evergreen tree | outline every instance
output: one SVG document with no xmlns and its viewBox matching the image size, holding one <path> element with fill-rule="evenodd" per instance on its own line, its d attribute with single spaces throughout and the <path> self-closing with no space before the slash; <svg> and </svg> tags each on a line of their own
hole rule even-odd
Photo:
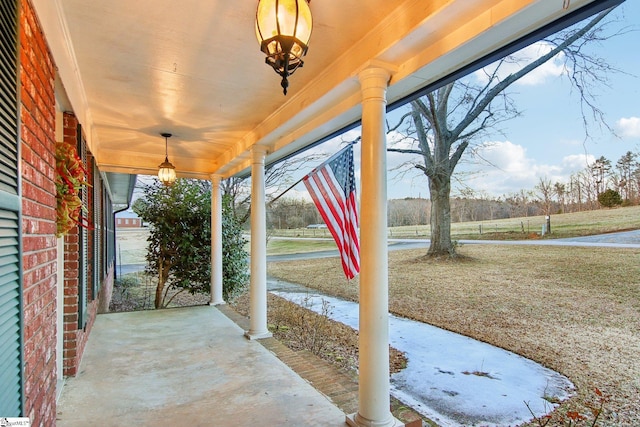
<svg viewBox="0 0 640 427">
<path fill-rule="evenodd" d="M 209 182 L 190 179 L 178 179 L 172 186 L 168 187 L 155 183 L 144 187 L 144 196 L 134 204 L 134 210 L 146 223 L 150 224 L 150 233 L 147 254 L 147 272 L 159 277 L 155 295 L 155 308 L 165 308 L 177 294 L 187 291 L 192 294 L 210 292 L 211 269 L 211 190 Z M 244 242 L 240 229 L 228 209 L 223 209 L 223 295 L 227 297 L 233 294 L 247 283 L 247 256 L 243 248 Z M 170 299 L 166 296 L 173 290 L 177 291 Z"/>
</svg>

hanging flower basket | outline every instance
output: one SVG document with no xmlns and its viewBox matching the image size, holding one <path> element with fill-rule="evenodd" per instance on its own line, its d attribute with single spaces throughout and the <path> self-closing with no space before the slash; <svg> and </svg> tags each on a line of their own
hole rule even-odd
<svg viewBox="0 0 640 427">
<path fill-rule="evenodd" d="M 56 142 L 56 176 L 55 183 L 56 185 L 57 215 L 56 219 L 57 225 L 56 237 L 60 237 L 66 234 L 77 225 L 80 226 L 88 226 L 84 222 L 85 218 L 82 217 L 82 211 L 87 211 L 81 200 L 80 195 L 83 186 L 90 186 L 86 179 L 87 174 L 77 153 L 75 147 L 71 144 L 63 142 Z"/>
</svg>

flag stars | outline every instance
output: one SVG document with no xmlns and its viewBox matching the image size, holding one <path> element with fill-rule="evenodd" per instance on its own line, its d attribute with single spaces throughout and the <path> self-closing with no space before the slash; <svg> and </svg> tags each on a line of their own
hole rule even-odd
<svg viewBox="0 0 640 427">
<path fill-rule="evenodd" d="M 359 271 L 359 258 L 358 221 L 352 145 L 349 145 L 302 179 L 333 237 L 340 252 L 344 271 L 347 278 L 351 280 Z"/>
</svg>

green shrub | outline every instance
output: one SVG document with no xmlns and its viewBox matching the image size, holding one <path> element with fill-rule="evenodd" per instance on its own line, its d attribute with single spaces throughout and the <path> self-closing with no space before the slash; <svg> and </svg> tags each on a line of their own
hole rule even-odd
<svg viewBox="0 0 640 427">
<path fill-rule="evenodd" d="M 153 276 L 158 278 L 154 301 L 155 308 L 164 308 L 181 292 L 207 294 L 210 290 L 211 267 L 211 186 L 207 181 L 180 178 L 169 188 L 156 183 L 144 187 L 144 196 L 135 202 L 134 211 L 151 227 L 148 242 L 146 271 Z M 240 224 L 234 217 L 229 201 L 223 198 L 222 227 L 223 265 L 223 297 L 228 300 L 243 290 L 248 281 L 247 261 L 248 256 L 244 249 L 245 242 Z"/>
<path fill-rule="evenodd" d="M 602 193 L 598 194 L 598 201 L 603 207 L 607 207 L 609 208 L 622 205 L 623 201 L 620 194 L 616 190 L 608 189 Z"/>
<path fill-rule="evenodd" d="M 248 262 L 248 255 L 244 248 L 247 241 L 243 236 L 243 232 L 242 227 L 238 219 L 234 216 L 230 196 L 224 196 L 222 203 L 222 235 L 223 269 L 223 298 L 227 301 L 231 300 L 244 291 L 249 281 Z"/>
<path fill-rule="evenodd" d="M 115 280 L 114 285 L 114 291 L 118 292 L 122 300 L 128 300 L 128 295 L 130 290 L 140 285 L 140 281 L 136 275 L 125 275 Z"/>
</svg>

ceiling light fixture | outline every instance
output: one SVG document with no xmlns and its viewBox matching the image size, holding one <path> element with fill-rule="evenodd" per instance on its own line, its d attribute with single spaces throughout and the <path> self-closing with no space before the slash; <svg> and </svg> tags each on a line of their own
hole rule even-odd
<svg viewBox="0 0 640 427">
<path fill-rule="evenodd" d="M 176 176 L 175 167 L 169 162 L 168 157 L 168 138 L 173 135 L 170 133 L 160 133 L 165 139 L 165 159 L 163 163 L 159 165 L 158 177 L 161 182 L 166 186 L 170 186 L 176 181 Z"/>
<path fill-rule="evenodd" d="M 308 45 L 312 29 L 312 18 L 308 0 L 259 0 L 256 16 L 256 33 L 262 51 L 266 56 L 265 62 L 273 68 L 282 78 L 281 84 L 284 94 L 287 95 L 288 77 L 298 68 L 303 66 L 302 57 L 307 54 Z"/>
</svg>

